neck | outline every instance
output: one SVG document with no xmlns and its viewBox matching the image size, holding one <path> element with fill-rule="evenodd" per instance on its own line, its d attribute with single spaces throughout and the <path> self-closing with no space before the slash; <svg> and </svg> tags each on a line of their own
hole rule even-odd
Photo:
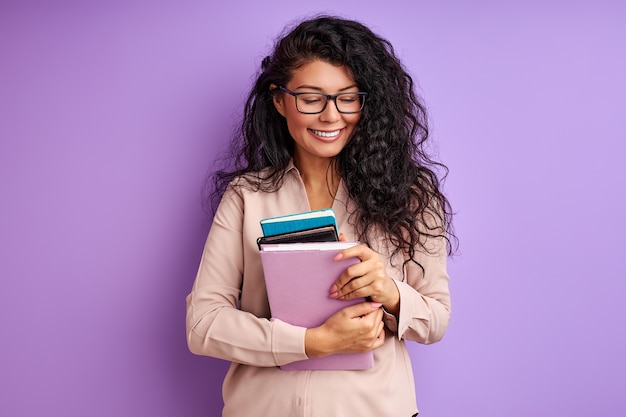
<svg viewBox="0 0 626 417">
<path fill-rule="evenodd" d="M 311 164 L 308 160 L 306 164 L 299 163 L 294 157 L 294 163 L 298 169 L 304 184 L 311 209 L 316 210 L 331 207 L 339 185 L 340 177 L 335 163 L 330 159 L 321 159 Z"/>
</svg>

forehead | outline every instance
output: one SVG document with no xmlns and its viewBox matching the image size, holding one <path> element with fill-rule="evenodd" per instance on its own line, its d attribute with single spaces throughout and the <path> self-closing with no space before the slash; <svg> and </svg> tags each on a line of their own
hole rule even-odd
<svg viewBox="0 0 626 417">
<path fill-rule="evenodd" d="M 291 89 L 296 90 L 300 88 L 309 88 L 314 87 L 325 92 L 331 92 L 351 86 L 355 84 L 354 80 L 350 72 L 345 66 L 337 66 L 324 61 L 315 60 L 304 64 L 296 69 L 292 74 L 292 77 L 287 86 Z"/>
</svg>

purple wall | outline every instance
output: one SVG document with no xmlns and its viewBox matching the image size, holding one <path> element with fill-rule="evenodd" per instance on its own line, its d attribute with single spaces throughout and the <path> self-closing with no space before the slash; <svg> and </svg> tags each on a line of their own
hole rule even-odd
<svg viewBox="0 0 626 417">
<path fill-rule="evenodd" d="M 208 225 L 200 206 L 200 184 L 218 148 L 226 141 L 253 73 L 273 39 L 287 21 L 317 11 L 331 11 L 361 20 L 392 41 L 407 67 L 414 73 L 432 114 L 433 135 L 442 158 L 452 169 L 446 187 L 458 213 L 456 223 L 462 246 L 460 254 L 451 263 L 454 317 L 445 340 L 433 346 L 412 346 L 420 407 L 424 416 L 625 416 L 626 363 L 624 246 L 626 105 L 626 9 L 621 2 L 514 2 L 512 7 L 489 1 L 461 2 L 454 6 L 431 2 L 351 1 L 318 0 L 313 9 L 295 1 L 273 1 L 270 6 L 255 1 L 201 2 L 163 0 L 155 2 L 20 2 L 0 4 L 0 330 L 0 416 L 36 416 L 218 416 L 221 405 L 220 386 L 226 363 L 188 353 L 184 333 L 184 299 L 192 283 Z"/>
</svg>

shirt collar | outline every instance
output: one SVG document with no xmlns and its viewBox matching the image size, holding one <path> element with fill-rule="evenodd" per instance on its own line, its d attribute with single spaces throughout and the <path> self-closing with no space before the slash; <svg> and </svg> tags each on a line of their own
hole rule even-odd
<svg viewBox="0 0 626 417">
<path fill-rule="evenodd" d="M 294 163 L 293 158 L 291 158 L 288 163 L 285 169 L 285 172 L 288 172 L 294 169 L 297 170 Z"/>
</svg>

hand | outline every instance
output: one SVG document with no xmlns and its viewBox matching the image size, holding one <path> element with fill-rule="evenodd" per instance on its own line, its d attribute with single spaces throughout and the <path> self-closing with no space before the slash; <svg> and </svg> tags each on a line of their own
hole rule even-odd
<svg viewBox="0 0 626 417">
<path fill-rule="evenodd" d="M 305 335 L 305 349 L 308 357 L 320 357 L 336 353 L 358 353 L 373 350 L 383 345 L 385 339 L 384 324 L 382 320 L 383 315 L 380 303 L 364 302 L 344 308 L 326 320 L 326 322 L 317 328 L 307 329 Z"/>
<path fill-rule="evenodd" d="M 363 297 L 369 297 L 369 300 L 381 303 L 388 312 L 397 315 L 399 311 L 400 296 L 397 287 L 391 278 L 387 276 L 380 255 L 367 246 L 362 244 L 344 250 L 333 259 L 336 261 L 343 259 L 355 257 L 359 258 L 361 262 L 352 266 L 348 267 L 330 288 L 330 297 L 343 300 L 348 300 Z"/>
</svg>

